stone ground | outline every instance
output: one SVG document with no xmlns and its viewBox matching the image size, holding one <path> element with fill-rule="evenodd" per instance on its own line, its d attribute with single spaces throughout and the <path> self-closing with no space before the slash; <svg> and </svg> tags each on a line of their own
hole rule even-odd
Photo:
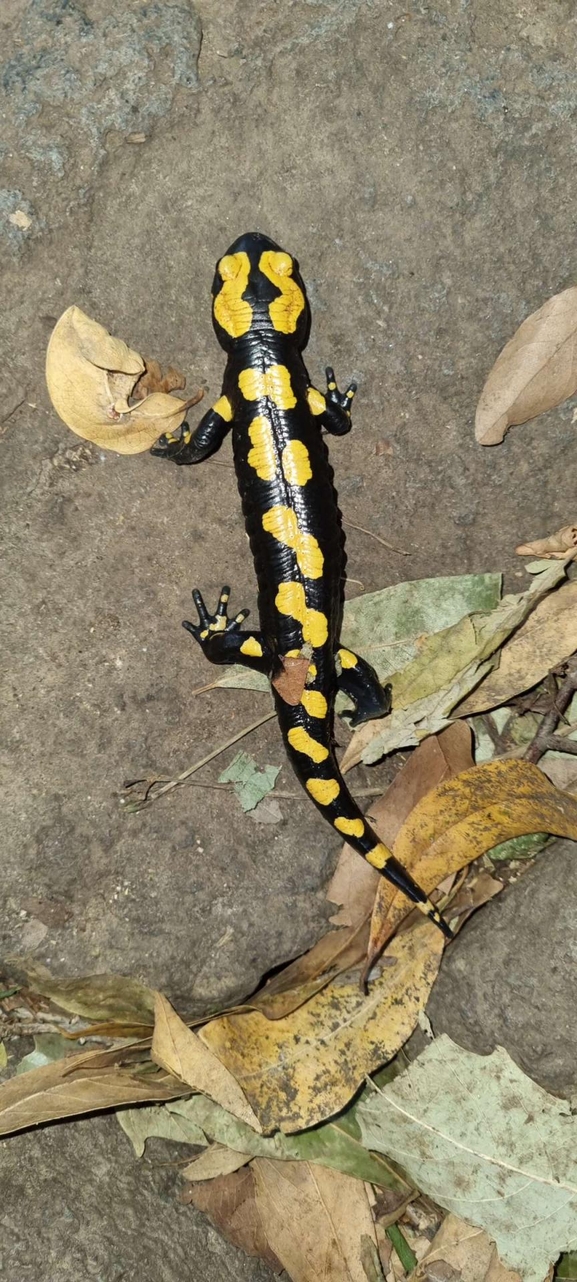
<svg viewBox="0 0 577 1282">
<path fill-rule="evenodd" d="M 209 296 L 214 260 L 243 229 L 260 228 L 299 255 L 315 318 L 307 361 L 316 382 L 326 362 L 360 383 L 353 434 L 331 447 L 344 515 L 412 553 L 394 556 L 356 530 L 348 538 L 350 576 L 369 590 L 409 577 L 503 568 L 512 587 L 524 579 L 513 546 L 573 520 L 577 473 L 571 405 L 512 433 L 497 450 L 477 447 L 471 430 L 476 400 L 493 358 L 524 316 L 574 279 L 575 15 L 571 0 L 447 0 L 403 6 L 384 0 L 203 0 L 196 3 L 95 0 L 3 0 L 0 15 L 3 85 L 0 216 L 3 286 L 0 409 L 3 438 L 3 621 L 12 674 L 5 692 L 2 955 L 27 951 L 65 975 L 117 969 L 164 989 L 184 1009 L 201 1011 L 250 991 L 263 972 L 305 949 L 323 929 L 323 885 L 338 853 L 335 838 L 303 797 L 284 804 L 283 823 L 260 828 L 215 791 L 185 788 L 138 817 L 123 816 L 116 796 L 124 778 L 181 770 L 267 709 L 266 696 L 216 691 L 189 698 L 211 675 L 180 625 L 196 583 L 214 600 L 223 580 L 233 582 L 235 606 L 256 604 L 229 450 L 195 471 L 170 469 L 146 455 L 125 459 L 82 445 L 52 413 L 43 381 L 43 356 L 54 319 L 74 302 L 145 354 L 176 363 L 216 397 L 223 363 L 210 325 Z M 9 1282 L 157 1279 L 267 1278 L 267 1270 L 222 1245 L 200 1217 L 175 1205 L 173 1189 L 134 1161 L 110 1118 L 19 1137 L 4 1144 L 1 1265 Z M 249 741 L 260 762 L 283 762 L 278 735 L 271 724 Z M 279 786 L 293 786 L 284 766 Z"/>
</svg>

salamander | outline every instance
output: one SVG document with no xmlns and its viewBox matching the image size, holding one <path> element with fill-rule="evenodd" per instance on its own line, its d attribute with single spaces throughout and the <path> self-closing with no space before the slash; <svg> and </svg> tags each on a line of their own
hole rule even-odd
<svg viewBox="0 0 577 1282">
<path fill-rule="evenodd" d="M 340 644 L 345 575 L 344 535 L 324 434 L 340 436 L 350 431 L 355 382 L 340 393 L 331 367 L 326 369 L 327 387 L 323 393 L 311 383 L 302 355 L 310 334 L 311 312 L 297 260 L 264 234 L 246 233 L 239 237 L 217 263 L 212 290 L 212 317 L 216 338 L 228 356 L 220 396 L 193 432 L 185 422 L 178 432 L 161 437 L 151 452 L 181 465 L 197 464 L 214 453 L 231 430 L 236 476 L 258 582 L 259 630 L 245 630 L 246 608 L 228 618 L 230 589 L 224 586 L 214 615 L 197 589 L 192 592 L 199 622 L 183 622 L 212 664 L 242 664 L 269 676 L 286 751 L 299 782 L 332 828 L 389 881 L 406 894 L 450 939 L 451 933 L 439 911 L 373 831 L 343 780 L 334 751 L 334 707 L 337 690 L 343 691 L 355 706 L 349 717 L 351 727 L 390 712 L 390 687 L 383 687 L 370 663 Z M 282 684 L 296 658 L 303 679 Z"/>
</svg>

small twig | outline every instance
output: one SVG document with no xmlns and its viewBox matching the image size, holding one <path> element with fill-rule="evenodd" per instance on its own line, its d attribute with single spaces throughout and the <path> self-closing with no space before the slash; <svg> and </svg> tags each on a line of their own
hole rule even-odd
<svg viewBox="0 0 577 1282">
<path fill-rule="evenodd" d="M 150 789 L 154 784 L 154 780 L 149 786 L 145 798 L 125 804 L 126 811 L 132 813 L 139 811 L 150 805 L 163 795 L 185 782 L 189 777 L 235 744 L 244 737 L 276 716 L 276 712 L 273 710 L 241 730 L 224 743 L 176 777 L 167 782 L 156 792 L 149 795 Z"/>
<path fill-rule="evenodd" d="M 369 530 L 343 517 L 343 523 L 344 525 L 363 533 L 369 537 L 373 538 L 383 546 L 389 550 L 400 555 L 407 556 L 413 555 L 410 551 L 404 550 L 394 546 L 380 536 Z"/>
<path fill-rule="evenodd" d="M 558 742 L 551 743 L 551 740 L 558 740 L 562 736 L 555 736 L 555 731 L 559 721 L 564 715 L 577 689 L 577 667 L 576 656 L 572 655 L 567 661 L 568 668 L 566 676 L 558 690 L 551 709 L 545 716 L 534 738 L 525 751 L 524 759 L 536 764 L 548 749 L 561 747 Z M 577 752 L 577 745 L 570 747 L 567 741 L 563 738 L 562 743 L 562 751 Z"/>
</svg>

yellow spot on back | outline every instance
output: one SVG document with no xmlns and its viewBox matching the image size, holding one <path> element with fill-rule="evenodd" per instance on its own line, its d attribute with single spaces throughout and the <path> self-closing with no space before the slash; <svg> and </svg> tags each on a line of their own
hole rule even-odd
<svg viewBox="0 0 577 1282">
<path fill-rule="evenodd" d="M 309 387 L 307 394 L 307 401 L 312 414 L 316 416 L 322 414 L 326 409 L 326 399 L 318 390 L 313 387 Z"/>
<path fill-rule="evenodd" d="M 308 670 L 306 680 L 307 684 L 311 682 L 316 678 L 317 674 L 317 668 L 315 664 L 311 663 Z"/>
<path fill-rule="evenodd" d="M 232 405 L 227 396 L 221 396 L 218 401 L 214 404 L 213 411 L 221 416 L 226 422 L 231 422 L 233 415 Z"/>
<path fill-rule="evenodd" d="M 362 837 L 364 832 L 364 822 L 360 819 L 356 819 L 338 818 L 334 820 L 334 827 L 344 834 L 348 836 Z"/>
<path fill-rule="evenodd" d="M 218 271 L 223 281 L 223 287 L 213 301 L 213 313 L 217 322 L 232 338 L 237 338 L 248 332 L 252 323 L 252 307 L 241 297 L 247 288 L 250 271 L 250 261 L 246 252 L 239 252 L 232 255 L 225 255 L 218 264 Z"/>
<path fill-rule="evenodd" d="M 317 764 L 327 759 L 329 755 L 329 751 L 327 747 L 313 739 L 303 727 L 294 727 L 289 730 L 287 737 L 289 743 L 294 750 L 307 756 Z"/>
<path fill-rule="evenodd" d="M 303 585 L 292 581 L 280 583 L 275 601 L 276 607 L 281 614 L 292 617 L 302 624 L 303 640 L 310 643 L 315 649 L 324 645 L 328 637 L 328 620 L 322 612 L 307 607 Z"/>
<path fill-rule="evenodd" d="M 292 278 L 293 262 L 289 254 L 283 251 L 264 251 L 260 258 L 259 266 L 264 275 L 282 292 L 269 304 L 269 312 L 272 323 L 276 330 L 283 333 L 294 333 L 298 319 L 305 306 L 304 295 L 298 284 Z"/>
<path fill-rule="evenodd" d="M 293 440 L 286 445 L 282 453 L 282 468 L 286 480 L 292 485 L 304 486 L 308 480 L 313 477 L 308 450 L 300 440 Z"/>
<path fill-rule="evenodd" d="M 305 577 L 316 579 L 321 577 L 323 569 L 324 559 L 318 543 L 315 537 L 300 530 L 295 512 L 290 508 L 280 505 L 276 505 L 263 514 L 262 523 L 264 529 L 280 542 L 294 550 L 299 568 Z"/>
<path fill-rule="evenodd" d="M 391 857 L 392 852 L 380 842 L 365 855 L 367 861 L 373 866 L 378 869 L 382 869 Z"/>
<path fill-rule="evenodd" d="M 330 805 L 340 793 L 340 786 L 338 782 L 332 779 L 328 780 L 312 778 L 306 781 L 306 788 L 315 801 L 322 805 Z"/>
<path fill-rule="evenodd" d="M 346 649 L 339 649 L 338 654 L 341 664 L 344 669 L 348 669 L 356 667 L 358 662 L 357 656 L 352 652 Z"/>
<path fill-rule="evenodd" d="M 262 657 L 263 653 L 261 644 L 254 637 L 248 636 L 239 649 L 241 653 L 247 656 L 258 657 Z"/>
<path fill-rule="evenodd" d="M 262 416 L 257 416 L 252 421 L 248 430 L 252 446 L 248 454 L 248 462 L 260 478 L 266 481 L 272 481 L 276 474 L 276 455 L 272 428 L 268 421 Z"/>
<path fill-rule="evenodd" d="M 326 697 L 318 691 L 304 690 L 301 699 L 302 705 L 310 716 L 322 719 L 326 717 L 328 707 Z"/>
<path fill-rule="evenodd" d="M 239 387 L 245 399 L 250 401 L 267 397 L 280 409 L 293 409 L 297 402 L 292 388 L 289 371 L 285 365 L 273 364 L 265 371 L 248 368 L 239 373 Z"/>
</svg>

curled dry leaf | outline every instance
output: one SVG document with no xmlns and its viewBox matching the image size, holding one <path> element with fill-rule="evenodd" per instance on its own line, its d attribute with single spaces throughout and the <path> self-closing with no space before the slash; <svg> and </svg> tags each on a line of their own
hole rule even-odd
<svg viewBox="0 0 577 1282">
<path fill-rule="evenodd" d="M 183 1022 L 162 994 L 156 993 L 155 1022 L 151 1054 L 154 1061 L 189 1085 L 193 1090 L 202 1092 L 259 1132 L 260 1124 L 235 1077 L 205 1042 Z"/>
<path fill-rule="evenodd" d="M 187 409 L 202 397 L 202 390 L 186 402 L 161 391 L 152 392 L 133 404 L 128 404 L 136 385 L 145 371 L 145 363 L 142 357 L 75 306 L 71 306 L 60 317 L 51 335 L 46 356 L 46 380 L 52 404 L 62 420 L 80 437 L 122 454 L 145 452 L 166 431 L 174 432 L 183 422 Z"/>
<path fill-rule="evenodd" d="M 423 741 L 411 755 L 381 799 L 371 806 L 371 816 L 380 839 L 391 849 L 401 828 L 418 802 L 436 787 L 473 766 L 472 745 L 472 731 L 465 722 L 459 721 L 448 727 L 439 736 L 432 736 Z M 398 895 L 394 887 L 379 876 L 372 916 L 365 977 L 369 971 L 399 922 L 398 918 L 393 919 L 389 914 L 394 903 L 404 908 L 407 915 L 411 910 L 410 902 Z"/>
<path fill-rule="evenodd" d="M 424 1008 L 439 967 L 444 941 L 439 931 L 427 920 L 393 940 L 387 952 L 387 963 L 367 994 L 360 992 L 357 975 L 339 977 L 289 1016 L 271 1022 L 256 1010 L 219 1018 L 202 1028 L 200 1037 L 235 1077 L 259 1117 L 265 1134 L 277 1129 L 290 1133 L 314 1125 L 342 1109 L 368 1074 L 393 1057 L 413 1031 L 420 1011 Z"/>
<path fill-rule="evenodd" d="M 412 810 L 394 842 L 393 853 L 427 893 L 431 893 L 448 874 L 458 872 L 480 855 L 512 837 L 543 831 L 577 840 L 577 801 L 551 784 L 539 767 L 518 759 L 485 762 L 465 771 L 430 791 Z M 391 888 L 375 916 L 369 959 L 383 945 L 411 909 L 410 903 L 402 893 Z"/>
<path fill-rule="evenodd" d="M 476 411 L 475 432 L 477 441 L 484 445 L 493 445 L 501 442 L 508 428 L 525 422 L 557 406 L 573 394 L 577 388 L 577 285 L 551 297 L 543 306 L 524 321 L 498 357 L 485 383 Z"/>
<path fill-rule="evenodd" d="M 547 559 L 564 559 L 569 551 L 577 547 L 577 525 L 567 525 L 547 537 L 529 543 L 518 545 L 515 550 L 518 555 L 525 556 L 534 556 Z"/>
</svg>

